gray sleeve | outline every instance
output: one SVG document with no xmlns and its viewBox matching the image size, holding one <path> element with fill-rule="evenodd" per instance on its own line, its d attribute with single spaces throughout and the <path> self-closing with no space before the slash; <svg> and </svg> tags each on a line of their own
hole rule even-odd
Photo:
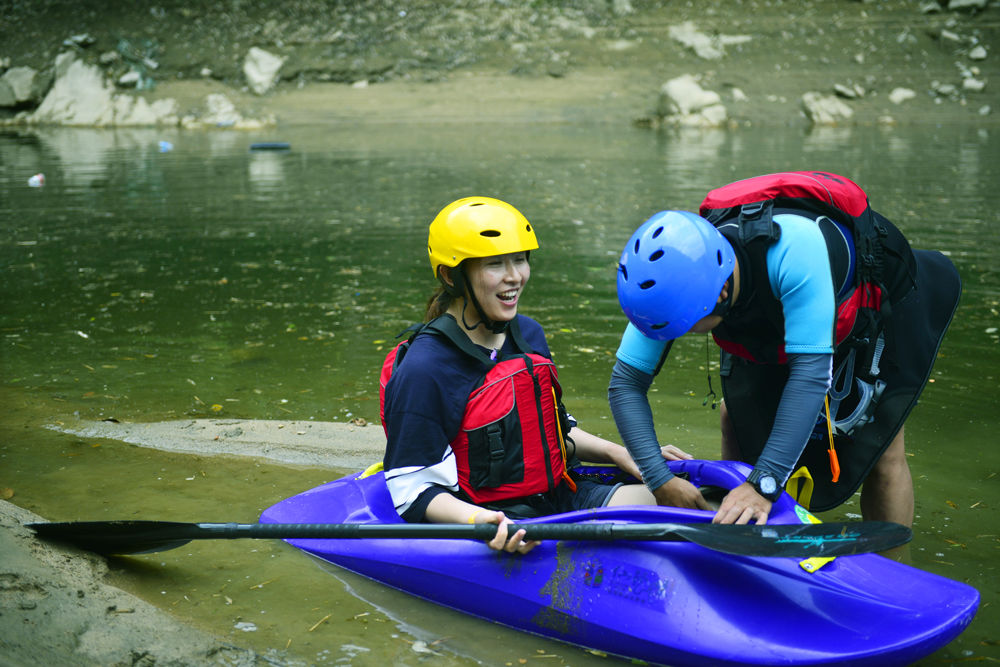
<svg viewBox="0 0 1000 667">
<path fill-rule="evenodd" d="M 610 407 L 619 432 L 625 445 L 640 469 L 644 482 L 649 489 L 654 490 L 674 477 L 662 455 L 653 424 L 653 418 L 647 395 L 654 376 L 639 370 L 628 364 L 618 360 L 613 369 L 608 391 Z"/>
<path fill-rule="evenodd" d="M 787 481 L 815 426 L 817 417 L 824 404 L 824 398 L 830 386 L 833 354 L 789 354 L 788 359 L 790 374 L 782 394 L 772 430 L 755 467 L 770 473 L 783 483 Z"/>
</svg>

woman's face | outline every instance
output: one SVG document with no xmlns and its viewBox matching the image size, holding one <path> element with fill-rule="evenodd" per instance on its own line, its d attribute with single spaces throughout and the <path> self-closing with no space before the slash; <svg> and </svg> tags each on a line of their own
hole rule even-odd
<svg viewBox="0 0 1000 667">
<path fill-rule="evenodd" d="M 486 316 L 494 321 L 509 321 L 515 318 L 520 296 L 530 276 L 530 267 L 526 252 L 508 254 L 468 260 L 467 271 L 469 282 Z"/>
</svg>

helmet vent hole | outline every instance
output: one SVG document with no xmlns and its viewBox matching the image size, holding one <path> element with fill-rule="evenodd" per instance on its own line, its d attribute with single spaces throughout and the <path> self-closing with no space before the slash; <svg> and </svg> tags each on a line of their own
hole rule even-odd
<svg viewBox="0 0 1000 667">
<path fill-rule="evenodd" d="M 653 324 L 649 327 L 653 330 L 660 330 L 665 328 L 669 326 L 669 322 L 665 322 L 661 323 Z"/>
<path fill-rule="evenodd" d="M 526 232 L 530 233 L 532 232 L 532 228 L 530 224 L 526 224 L 526 226 L 525 228 Z"/>
<path fill-rule="evenodd" d="M 484 230 L 480 232 L 480 236 L 488 237 L 492 238 L 501 236 L 500 232 L 496 230 Z"/>
<path fill-rule="evenodd" d="M 638 255 L 640 243 L 638 238 L 634 243 L 634 253 Z"/>
<path fill-rule="evenodd" d="M 665 227 L 661 226 L 656 229 L 652 235 L 652 238 L 656 238 L 663 232 L 664 228 Z"/>
<path fill-rule="evenodd" d="M 722 266 L 724 262 L 721 250 L 717 250 L 717 262 L 719 266 Z"/>
<path fill-rule="evenodd" d="M 655 280 L 650 279 L 642 282 L 639 285 L 640 288 L 644 290 L 652 288 L 656 284 Z"/>
<path fill-rule="evenodd" d="M 618 266 L 619 270 L 622 275 L 624 280 L 628 281 L 628 272 L 627 267 L 623 264 L 619 264 Z"/>
<path fill-rule="evenodd" d="M 664 253 L 662 249 L 658 249 L 649 257 L 649 261 L 657 261 L 663 257 Z"/>
</svg>

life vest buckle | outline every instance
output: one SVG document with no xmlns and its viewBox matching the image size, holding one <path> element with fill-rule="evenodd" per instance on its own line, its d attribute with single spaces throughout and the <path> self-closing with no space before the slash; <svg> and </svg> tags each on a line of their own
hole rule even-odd
<svg viewBox="0 0 1000 667">
<path fill-rule="evenodd" d="M 877 380 L 873 383 L 869 383 L 857 378 L 855 380 L 860 396 L 857 405 L 850 415 L 843 419 L 834 421 L 833 425 L 838 434 L 850 435 L 858 429 L 872 421 L 876 407 L 886 386 L 885 381 Z"/>
<path fill-rule="evenodd" d="M 500 485 L 502 481 L 502 466 L 505 454 L 505 450 L 502 438 L 502 433 L 500 424 L 495 422 L 488 425 L 486 429 L 489 453 L 489 459 L 487 480 L 485 485 L 489 487 L 496 487 Z"/>
<path fill-rule="evenodd" d="M 770 242 L 780 239 L 780 228 L 773 222 L 773 200 L 768 199 L 763 201 L 747 203 L 741 206 L 738 221 L 738 231 L 740 239 L 744 244 L 760 238 Z"/>
</svg>

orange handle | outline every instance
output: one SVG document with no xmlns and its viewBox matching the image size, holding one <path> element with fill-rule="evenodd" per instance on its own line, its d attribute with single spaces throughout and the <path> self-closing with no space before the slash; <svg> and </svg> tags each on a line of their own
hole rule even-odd
<svg viewBox="0 0 1000 667">
<path fill-rule="evenodd" d="M 840 474 L 840 468 L 838 456 L 836 450 L 831 447 L 828 451 L 829 455 L 832 475 L 832 482 L 838 482 Z"/>
<path fill-rule="evenodd" d="M 829 405 L 829 395 L 824 396 L 824 402 L 826 413 L 826 419 L 829 442 L 829 448 L 828 450 L 833 483 L 837 483 L 840 475 L 840 468 L 839 461 L 834 444 L 834 436 L 832 430 L 832 422 Z"/>
</svg>

